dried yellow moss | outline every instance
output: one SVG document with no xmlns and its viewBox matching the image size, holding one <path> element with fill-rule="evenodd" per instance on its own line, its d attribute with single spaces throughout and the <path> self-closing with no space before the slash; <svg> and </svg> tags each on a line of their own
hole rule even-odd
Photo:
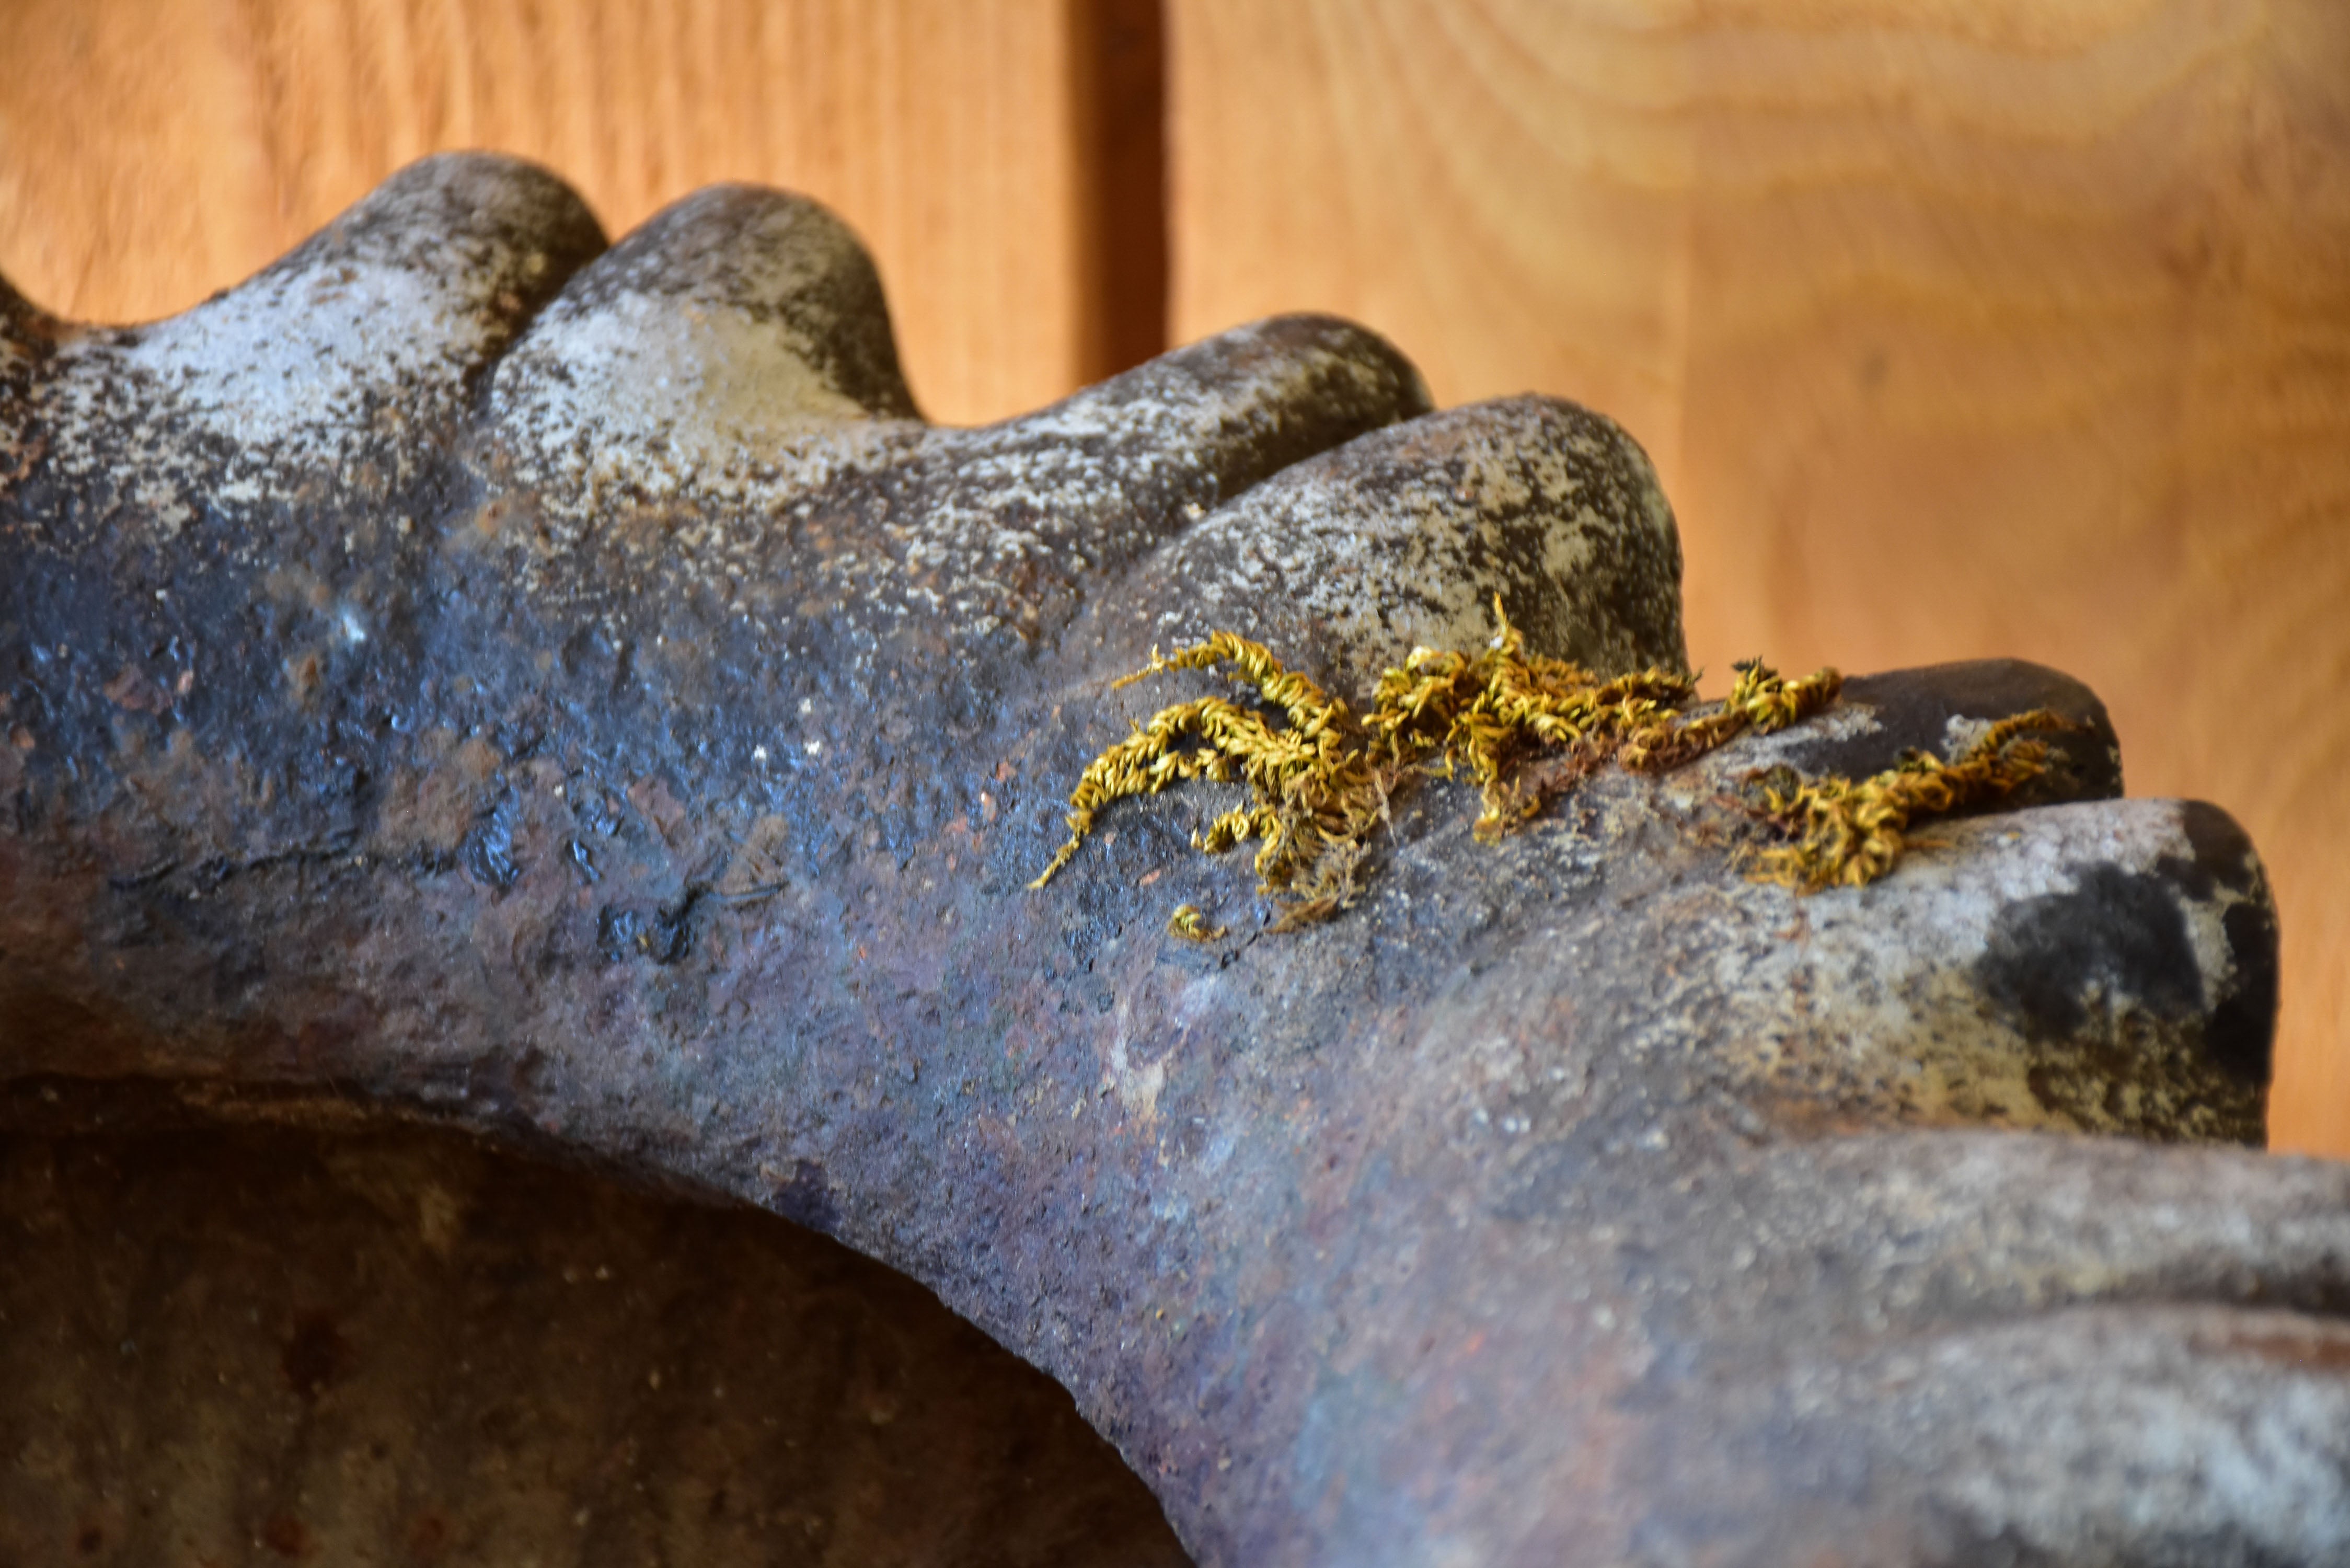
<svg viewBox="0 0 2350 1568">
<path fill-rule="evenodd" d="M 1118 686 L 1169 670 L 1222 669 L 1256 693 L 1251 707 L 1212 695 L 1165 708 L 1087 767 L 1070 798 L 1069 838 L 1030 888 L 1040 888 L 1070 861 L 1109 804 L 1194 779 L 1246 784 L 1251 801 L 1215 818 L 1192 842 L 1211 853 L 1256 839 L 1261 892 L 1286 900 L 1279 929 L 1326 918 L 1355 899 L 1371 833 L 1388 815 L 1389 797 L 1422 772 L 1474 778 L 1482 794 L 1475 836 L 1490 843 L 1536 814 L 1550 797 L 1611 760 L 1635 772 L 1659 773 L 1698 758 L 1749 729 L 1768 732 L 1792 724 L 1834 701 L 1842 681 L 1832 669 L 1790 682 L 1759 662 L 1742 663 L 1727 700 L 1701 715 L 1684 711 L 1696 694 L 1692 677 L 1659 668 L 1602 681 L 1574 663 L 1527 653 L 1495 597 L 1496 637 L 1475 653 L 1419 649 L 1379 678 L 1371 712 L 1361 717 L 1257 643 L 1225 631 L 1151 661 Z M 2066 727 L 2054 713 L 2041 710 L 2002 722 L 1955 763 L 1914 753 L 1895 769 L 1861 782 L 1834 776 L 1765 788 L 1754 814 L 1784 841 L 1754 857 L 1757 876 L 1806 889 L 1870 881 L 1892 867 L 1911 820 L 2004 794 L 2045 770 L 2045 743 L 2019 738 L 2025 731 Z M 1170 925 L 1176 935 L 1208 940 L 1204 915 L 1186 904 Z"/>
<path fill-rule="evenodd" d="M 2043 708 L 2012 716 L 1996 723 L 1953 763 L 1914 751 L 1894 768 L 1858 781 L 1838 776 L 1764 784 L 1760 815 L 1790 842 L 1763 849 L 1754 858 L 1757 877 L 1811 892 L 1837 885 L 1862 886 L 1887 873 L 1899 857 L 1911 821 L 2001 797 L 2045 772 L 2049 749 L 2043 741 L 2023 738 L 2027 732 L 2073 728 L 2062 716 Z"/>
<path fill-rule="evenodd" d="M 1179 906 L 1170 916 L 1168 925 L 1169 933 L 1191 941 L 1211 942 L 1220 940 L 1229 933 L 1222 926 L 1210 927 L 1202 911 L 1197 906 L 1187 903 Z"/>
</svg>

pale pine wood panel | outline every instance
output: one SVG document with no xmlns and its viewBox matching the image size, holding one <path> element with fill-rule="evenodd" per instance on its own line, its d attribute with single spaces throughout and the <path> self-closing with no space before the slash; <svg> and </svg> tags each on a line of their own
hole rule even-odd
<svg viewBox="0 0 2350 1568">
<path fill-rule="evenodd" d="M 964 422 L 1008 415 L 1063 395 L 1087 377 L 1090 325 L 1068 5 L 1003 0 L 682 0 L 535 4 L 530 0 L 17 0 L 0 44 L 0 271 L 45 306 L 81 320 L 137 320 L 173 312 L 263 266 L 409 160 L 442 149 L 485 146 L 536 159 L 576 184 L 616 237 L 669 202 L 713 181 L 743 180 L 798 190 L 825 202 L 859 231 L 879 261 L 915 392 L 933 417 Z"/>
<path fill-rule="evenodd" d="M 2237 814 L 2264 850 L 2284 921 L 2285 992 L 2272 1121 L 2279 1147 L 2350 1153 L 2350 9 L 2328 0 L 1677 0 L 1170 1 L 1170 327 L 1179 341 L 1278 308 L 1333 308 L 1393 335 L 1449 402 L 1536 388 L 1614 412 L 1656 455 L 1683 522 L 1693 658 L 1718 672 L 1746 653 L 1860 670 L 2003 652 L 2044 659 L 2088 679 L 2112 705 L 2135 794 L 2205 796 Z"/>
</svg>

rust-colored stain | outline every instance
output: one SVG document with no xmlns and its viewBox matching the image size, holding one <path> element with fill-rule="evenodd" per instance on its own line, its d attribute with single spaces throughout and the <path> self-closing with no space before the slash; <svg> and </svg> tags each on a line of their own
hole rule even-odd
<svg viewBox="0 0 2350 1568">
<path fill-rule="evenodd" d="M 302 1521 L 292 1514 L 280 1513 L 270 1516 L 260 1531 L 260 1542 L 279 1557 L 293 1559 L 302 1557 L 311 1550 L 312 1540 L 308 1531 Z"/>
<path fill-rule="evenodd" d="M 415 1515 L 407 1528 L 405 1544 L 411 1556 L 421 1563 L 429 1563 L 440 1561 L 453 1544 L 454 1532 L 447 1518 L 437 1511 L 427 1511 Z"/>
</svg>

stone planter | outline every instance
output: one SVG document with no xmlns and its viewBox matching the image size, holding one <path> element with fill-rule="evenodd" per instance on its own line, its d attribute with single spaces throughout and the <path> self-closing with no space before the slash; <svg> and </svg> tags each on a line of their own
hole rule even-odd
<svg viewBox="0 0 2350 1568">
<path fill-rule="evenodd" d="M 1653 778 L 1603 771 L 1494 847 L 1473 842 L 1461 784 L 1399 796 L 1366 896 L 1337 920 L 1277 936 L 1244 868 L 1186 846 L 1215 800 L 1176 794 L 1120 806 L 1067 872 L 1031 893 L 1087 758 L 1183 686 L 1113 688 L 1150 650 L 1223 628 L 1260 639 L 1348 694 L 1418 644 L 1471 646 L 1497 593 L 1534 645 L 1607 672 L 1682 661 L 1677 533 L 1644 456 L 1606 419 L 1544 398 L 1435 412 L 1395 349 L 1344 322 L 1290 317 L 1230 332 L 1003 426 L 940 431 L 913 414 L 870 264 L 828 214 L 771 192 L 704 192 L 608 249 L 576 197 L 535 169 L 462 156 L 417 164 L 252 283 L 149 328 L 76 329 L 0 297 L 0 1047 L 23 1268 L 5 1295 L 11 1551 L 508 1559 L 526 1538 L 543 1561 L 1156 1562 L 1174 1552 L 1145 1501 L 1047 1397 L 894 1281 L 745 1210 L 821 1231 L 908 1277 L 1067 1390 L 1201 1563 L 2312 1563 L 2350 1558 L 2350 1171 L 2199 1143 L 2257 1143 L 2275 986 L 2275 922 L 2251 846 L 2215 807 L 2127 799 L 2095 697 L 2034 666 L 1972 664 L 1872 677 L 1814 719 Z M 2076 722 L 2036 793 L 1940 826 L 1883 882 L 1804 897 L 1747 877 L 1724 802 L 1767 765 L 1866 772 L 2043 704 Z M 733 1210 L 656 1207 L 580 1169 Z M 861 1330 L 820 1326 L 810 1299 L 847 1291 Z M 1165 929 L 1187 901 L 1226 931 L 1201 944 Z"/>
</svg>

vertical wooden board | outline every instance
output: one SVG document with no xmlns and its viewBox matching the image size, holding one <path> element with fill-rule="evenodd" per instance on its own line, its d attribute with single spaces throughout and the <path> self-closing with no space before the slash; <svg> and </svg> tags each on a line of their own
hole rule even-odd
<svg viewBox="0 0 2350 1568">
<path fill-rule="evenodd" d="M 1090 371 L 1071 51 L 1073 6 L 1008 0 L 686 0 L 658 6 L 608 0 L 549 5 L 525 0 L 25 0 L 11 8 L 0 81 L 0 271 L 47 308 L 85 320 L 139 319 L 172 312 L 264 265 L 407 161 L 443 148 L 490 147 L 538 160 L 577 185 L 615 235 L 694 188 L 725 179 L 782 185 L 824 200 L 862 234 L 880 265 L 915 390 L 932 417 L 961 422 L 1003 416 L 1065 395 Z"/>
<path fill-rule="evenodd" d="M 1587 16 L 1594 7 L 1513 0 L 1471 8 L 1431 0 L 1309 0 L 1276 6 L 1235 0 L 1170 0 L 1169 17 L 1170 337 L 1180 341 L 1280 309 L 1334 309 L 1388 334 L 1417 362 L 1444 402 L 1530 389 L 1569 392 L 1618 418 L 1669 472 L 1676 453 L 1684 291 L 1659 269 L 1683 261 L 1690 129 L 1669 112 L 1679 61 L 1673 48 Z"/>
<path fill-rule="evenodd" d="M 2284 925 L 2285 989 L 2272 1124 L 2278 1147 L 2350 1153 L 2350 715 L 2334 697 L 2350 675 L 2350 11 L 2324 0 L 1773 0 L 1312 4 L 1173 0 L 1170 47 L 1172 333 L 1179 340 L 1279 308 L 1334 308 L 1391 333 L 1449 402 L 1539 388 L 1614 412 L 1657 456 L 1684 526 L 1692 657 L 1719 672 L 1745 653 L 1859 670 L 2005 652 L 2066 667 L 2106 696 L 2125 740 L 2133 793 L 2212 798 L 2243 819 L 2268 859 Z"/>
</svg>

